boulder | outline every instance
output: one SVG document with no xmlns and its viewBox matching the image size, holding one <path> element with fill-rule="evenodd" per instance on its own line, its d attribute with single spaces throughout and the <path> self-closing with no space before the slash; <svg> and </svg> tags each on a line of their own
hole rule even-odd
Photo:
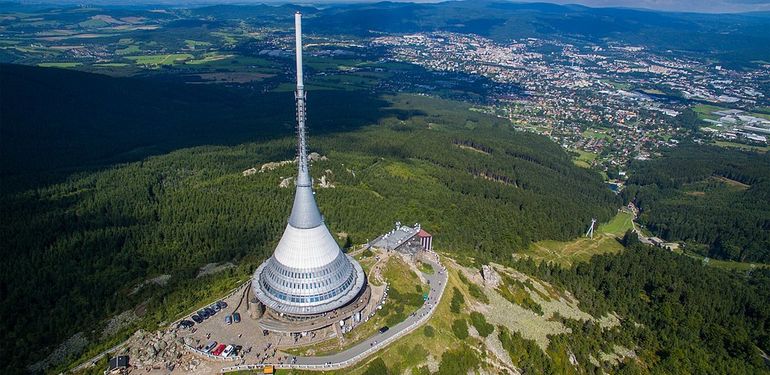
<svg viewBox="0 0 770 375">
<path fill-rule="evenodd" d="M 482 265 L 481 274 L 485 285 L 492 288 L 496 288 L 500 284 L 501 280 L 499 275 L 494 269 L 494 268 L 489 265 Z"/>
</svg>

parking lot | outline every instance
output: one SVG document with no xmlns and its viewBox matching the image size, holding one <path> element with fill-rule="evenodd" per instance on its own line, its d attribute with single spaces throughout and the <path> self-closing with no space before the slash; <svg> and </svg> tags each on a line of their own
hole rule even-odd
<svg viewBox="0 0 770 375">
<path fill-rule="evenodd" d="M 216 342 L 215 348 L 222 344 L 226 345 L 241 346 L 242 348 L 235 356 L 235 361 L 221 361 L 208 360 L 203 356 L 199 356 L 206 362 L 212 362 L 206 366 L 213 365 L 219 368 L 242 363 L 291 362 L 293 358 L 282 353 L 277 348 L 284 348 L 305 345 L 334 337 L 336 333 L 333 326 L 302 337 L 272 332 L 265 334 L 259 326 L 258 321 L 251 318 L 247 309 L 244 294 L 250 283 L 244 288 L 240 288 L 236 293 L 222 300 L 227 306 L 200 323 L 196 323 L 190 328 L 181 328 L 177 331 L 189 346 L 203 351 L 209 342 Z M 240 314 L 241 322 L 227 324 L 226 318 L 236 312 Z M 184 320 L 192 320 L 190 316 L 186 316 Z"/>
</svg>

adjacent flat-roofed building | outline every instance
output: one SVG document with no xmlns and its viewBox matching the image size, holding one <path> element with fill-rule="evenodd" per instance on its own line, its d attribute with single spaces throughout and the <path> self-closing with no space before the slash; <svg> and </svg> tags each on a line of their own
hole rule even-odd
<svg viewBox="0 0 770 375">
<path fill-rule="evenodd" d="M 394 229 L 387 233 L 377 238 L 368 245 L 385 250 L 395 250 L 404 253 L 413 254 L 420 250 L 432 250 L 432 235 L 421 228 L 418 222 L 412 227 L 404 225 L 397 221 Z"/>
</svg>

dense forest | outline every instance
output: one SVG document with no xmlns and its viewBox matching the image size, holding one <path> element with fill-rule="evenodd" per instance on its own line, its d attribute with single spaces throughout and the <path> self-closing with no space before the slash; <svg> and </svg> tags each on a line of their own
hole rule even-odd
<svg viewBox="0 0 770 375">
<path fill-rule="evenodd" d="M 96 169 L 122 162 L 138 161 L 148 156 L 162 154 L 176 149 L 201 145 L 233 145 L 294 134 L 294 103 L 291 93 L 256 92 L 248 88 L 195 85 L 151 79 L 118 78 L 69 70 L 0 64 L 0 82 L 3 92 L 14 95 L 0 95 L 0 136 L 2 140 L 0 172 L 3 190 L 13 190 L 64 179 L 73 173 Z M 367 92 L 347 92 L 325 90 L 314 92 L 313 105 L 309 108 L 314 134 L 351 130 L 389 115 L 380 111 L 388 104 Z M 281 156 L 292 154 L 289 149 L 281 152 Z M 336 116 L 344 112 L 348 116 Z"/>
<path fill-rule="evenodd" d="M 636 163 L 631 167 L 632 175 L 623 194 L 627 200 L 634 201 L 641 208 L 640 222 L 657 235 L 669 241 L 686 241 L 685 250 L 705 256 L 741 261 L 770 262 L 770 155 L 709 146 L 687 145 L 669 150 L 660 158 Z"/>
<path fill-rule="evenodd" d="M 614 311 L 622 318 L 622 325 L 608 334 L 590 323 L 570 322 L 573 333 L 557 336 L 551 343 L 546 358 L 538 348 L 513 334 L 508 334 L 503 340 L 505 346 L 515 345 L 520 349 L 515 353 L 533 353 L 522 357 L 522 367 L 540 369 L 532 373 L 571 373 L 557 361 L 563 351 L 558 348 L 566 343 L 582 364 L 588 364 L 587 350 L 607 342 L 635 346 L 640 363 L 632 359 L 626 361 L 614 372 L 624 374 L 757 374 L 770 373 L 761 353 L 770 351 L 770 269 L 757 269 L 745 275 L 705 266 L 696 260 L 637 243 L 618 255 L 598 255 L 587 263 L 580 263 L 568 269 L 544 263 L 536 264 L 531 261 L 521 261 L 514 265 L 518 269 L 571 290 L 581 302 L 580 307 L 597 317 Z"/>
<path fill-rule="evenodd" d="M 145 316 L 139 324 L 164 321 L 193 306 L 211 288 L 227 288 L 217 276 L 199 276 L 199 268 L 208 263 L 229 261 L 238 264 L 225 278 L 229 283 L 245 276 L 272 252 L 290 209 L 292 190 L 278 187 L 281 180 L 295 174 L 292 164 L 244 177 L 241 171 L 270 162 L 294 158 L 292 95 L 273 101 L 268 94 L 262 108 L 287 107 L 258 117 L 250 106 L 260 99 L 229 100 L 223 119 L 240 119 L 237 125 L 229 125 L 196 111 L 196 96 L 187 91 L 162 90 L 147 94 L 146 81 L 108 78 L 82 73 L 26 68 L 17 70 L 28 80 L 4 76 L 2 90 L 24 82 L 41 87 L 50 102 L 66 102 L 52 107 L 53 114 L 36 114 L 27 122 L 23 113 L 40 110 L 45 102 L 31 89 L 24 91 L 37 106 L 6 106 L 13 100 L 3 95 L 3 173 L 25 183 L 3 184 L 0 208 L 1 289 L 0 326 L 4 340 L 15 345 L 0 347 L 3 373 L 22 368 L 81 330 L 93 343 L 105 340 L 101 333 L 107 318 L 142 304 Z M 333 233 L 346 232 L 354 243 L 362 243 L 390 229 L 394 221 L 419 222 L 436 236 L 436 246 L 457 253 L 472 253 L 482 259 L 509 260 L 511 253 L 541 239 L 568 239 L 580 234 L 592 217 L 607 221 L 621 201 L 604 186 L 598 173 L 574 166 L 568 154 L 544 137 L 512 131 L 502 120 L 469 111 L 462 103 L 409 95 L 375 98 L 364 92 L 309 93 L 310 149 L 326 157 L 313 163 L 312 173 L 317 183 L 322 177 L 335 187 L 317 188 L 318 203 Z M 154 155 L 171 148 L 198 145 L 157 156 L 133 155 L 130 163 L 109 165 L 141 143 L 152 145 Z M 110 121 L 109 111 L 122 107 L 124 119 L 116 126 L 83 117 L 84 108 Z M 43 90 L 75 77 L 86 90 Z M 151 284 L 137 288 L 148 279 L 163 274 L 172 276 L 164 287 Z M 77 155 L 57 147 L 70 141 L 87 151 Z M 52 174 L 55 178 L 30 179 L 24 169 L 35 168 L 38 175 Z M 57 160 L 49 171 L 36 149 Z M 240 90 L 218 89 L 239 99 Z M 23 136 L 34 126 L 36 137 Z M 6 150 L 6 133 L 14 145 Z M 208 100 L 205 89 L 198 99 Z M 201 104 L 202 111 L 217 109 Z M 110 95 L 110 101 L 94 99 Z M 140 105 L 130 112 L 132 101 Z M 16 350 L 21 347 L 41 350 Z"/>
</svg>

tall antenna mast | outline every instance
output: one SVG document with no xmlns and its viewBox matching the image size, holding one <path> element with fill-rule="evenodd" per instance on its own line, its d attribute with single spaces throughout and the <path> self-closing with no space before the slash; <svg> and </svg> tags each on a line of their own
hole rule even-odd
<svg viewBox="0 0 770 375">
<path fill-rule="evenodd" d="M 298 137 L 298 171 L 297 186 L 312 186 L 312 181 L 309 174 L 307 151 L 306 130 L 305 119 L 306 121 L 306 95 L 304 91 L 302 60 L 302 43 L 301 14 L 299 11 L 295 13 L 295 38 L 296 60 L 296 77 L 297 85 L 295 95 L 297 109 Z"/>
<path fill-rule="evenodd" d="M 295 95 L 297 110 L 297 134 L 298 174 L 296 184 L 295 198 L 291 215 L 288 223 L 295 228 L 314 228 L 320 226 L 323 220 L 316 203 L 312 189 L 312 180 L 309 173 L 307 150 L 306 119 L 306 99 L 303 82 L 302 64 L 301 15 L 298 11 L 295 16 L 296 65 L 297 69 L 297 87 Z"/>
</svg>

